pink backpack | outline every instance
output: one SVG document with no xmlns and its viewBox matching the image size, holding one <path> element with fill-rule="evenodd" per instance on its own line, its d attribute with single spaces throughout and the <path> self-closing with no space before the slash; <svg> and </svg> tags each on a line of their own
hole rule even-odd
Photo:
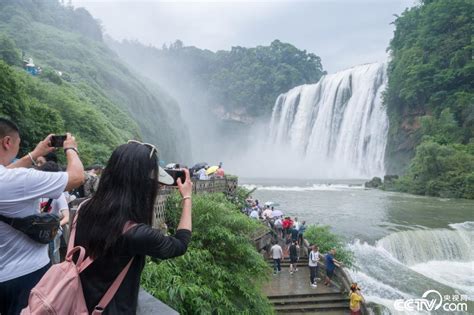
<svg viewBox="0 0 474 315">
<path fill-rule="evenodd" d="M 83 292 L 80 277 L 80 273 L 86 269 L 94 260 L 89 257 L 85 259 L 85 249 L 80 246 L 73 247 L 74 245 L 76 220 L 78 215 L 76 214 L 71 231 L 67 255 L 64 262 L 52 266 L 32 290 L 29 297 L 28 306 L 22 310 L 21 315 L 48 315 L 52 314 L 65 315 L 89 315 Z M 117 277 L 102 298 L 92 313 L 92 315 L 97 315 L 102 313 L 117 291 L 125 277 L 134 259 L 133 257 Z M 125 233 L 131 228 L 137 224 L 135 223 L 127 222 L 122 232 Z M 79 257 L 76 263 L 72 260 L 73 255 L 79 251 Z"/>
</svg>

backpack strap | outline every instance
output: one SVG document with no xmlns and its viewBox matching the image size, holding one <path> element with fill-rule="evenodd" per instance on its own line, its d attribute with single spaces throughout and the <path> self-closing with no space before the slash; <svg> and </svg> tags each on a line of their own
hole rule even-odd
<svg viewBox="0 0 474 315">
<path fill-rule="evenodd" d="M 86 269 L 89 265 L 93 263 L 94 259 L 90 257 L 87 257 L 80 265 L 79 269 L 79 273 L 80 273 Z M 122 234 L 125 234 L 129 230 L 138 224 L 131 221 L 127 221 L 123 229 Z M 125 270 L 126 268 L 127 272 L 130 264 L 133 259 L 133 258 L 132 258 L 129 263 L 124 269 Z M 120 280 L 119 287 L 121 282 Z M 117 278 L 121 276 L 119 274 L 119 276 Z"/>
<path fill-rule="evenodd" d="M 41 213 L 48 212 L 49 212 L 48 210 L 50 207 L 53 201 L 54 200 L 50 198 L 47 202 L 40 210 Z"/>
<path fill-rule="evenodd" d="M 126 275 L 134 259 L 134 257 L 132 257 L 126 266 L 120 273 L 117 277 L 104 295 L 99 302 L 97 306 L 95 306 L 94 311 L 93 309 L 92 315 L 97 315 L 102 313 L 110 302 L 118 290 Z"/>
<path fill-rule="evenodd" d="M 12 218 L 7 217 L 2 215 L 0 215 L 0 221 L 1 221 L 11 226 L 13 223 L 14 219 Z"/>
<path fill-rule="evenodd" d="M 116 293 L 124 279 L 135 257 L 132 257 L 128 263 L 120 273 L 106 292 L 95 308 L 92 314 L 93 315 L 101 314 L 112 299 Z M 84 254 L 83 248 L 79 246 L 74 247 L 76 229 L 78 213 L 81 207 L 88 199 L 82 202 L 79 206 L 76 212 L 71 228 L 70 237 L 68 245 L 68 252 L 67 256 L 73 257 L 72 256 L 78 249 L 76 248 L 81 248 L 80 253 L 80 257 L 77 263 L 79 266 L 78 271 L 80 273 L 88 267 L 94 262 L 94 258 L 88 257 L 83 260 Z M 131 221 L 127 221 L 123 229 L 122 234 L 124 234 L 137 225 L 137 223 Z"/>
<path fill-rule="evenodd" d="M 67 252 L 69 253 L 74 247 L 75 238 L 76 226 L 77 221 L 78 213 L 82 205 L 90 199 L 87 199 L 85 200 L 79 204 L 78 208 L 76 211 L 72 225 L 71 225 L 69 242 L 68 243 Z"/>
<path fill-rule="evenodd" d="M 129 270 L 134 259 L 133 256 L 128 263 L 120 273 L 106 292 L 99 302 L 95 307 L 91 315 L 97 315 L 102 313 L 110 302 L 118 290 Z M 124 234 L 132 228 L 138 224 L 133 222 L 129 221 L 124 226 L 122 234 Z M 84 262 L 86 266 L 83 268 L 82 264 L 81 266 L 82 270 L 86 268 L 94 261 L 88 257 Z M 87 260 L 91 260 L 90 262 Z"/>
</svg>

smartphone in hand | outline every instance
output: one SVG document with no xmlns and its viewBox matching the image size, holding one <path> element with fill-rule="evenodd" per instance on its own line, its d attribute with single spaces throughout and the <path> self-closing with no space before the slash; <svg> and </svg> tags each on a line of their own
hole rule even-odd
<svg viewBox="0 0 474 315">
<path fill-rule="evenodd" d="M 186 175 L 183 169 L 166 169 L 165 171 L 173 178 L 173 182 L 172 186 L 177 186 L 177 179 L 180 178 L 181 178 L 181 183 L 184 183 L 186 179 Z"/>
<path fill-rule="evenodd" d="M 50 140 L 52 145 L 50 146 L 60 148 L 58 147 L 63 147 L 65 141 L 67 137 L 66 135 L 53 135 Z"/>
</svg>

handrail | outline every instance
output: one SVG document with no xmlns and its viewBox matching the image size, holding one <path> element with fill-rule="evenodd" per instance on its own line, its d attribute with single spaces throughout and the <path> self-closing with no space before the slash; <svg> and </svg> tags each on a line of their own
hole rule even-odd
<svg viewBox="0 0 474 315">
<path fill-rule="evenodd" d="M 335 271 L 334 273 L 336 282 L 335 283 L 341 290 L 343 294 L 347 294 L 348 298 L 349 296 L 350 288 L 353 282 L 352 278 L 350 276 L 343 267 L 336 266 Z M 361 303 L 361 314 L 369 314 L 368 308 L 367 307 L 365 303 Z M 321 258 L 325 259 L 325 255 L 320 254 L 320 260 L 318 263 L 321 267 L 322 269 L 326 270 L 326 266 L 324 262 L 323 262 Z"/>
</svg>

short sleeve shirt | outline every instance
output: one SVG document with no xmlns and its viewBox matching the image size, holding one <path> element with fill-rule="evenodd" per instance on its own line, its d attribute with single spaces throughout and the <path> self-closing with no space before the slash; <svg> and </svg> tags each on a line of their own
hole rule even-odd
<svg viewBox="0 0 474 315">
<path fill-rule="evenodd" d="M 328 253 L 327 255 L 326 253 L 326 266 L 327 270 L 332 271 L 335 269 L 335 265 L 333 256 L 332 255 Z"/>
<path fill-rule="evenodd" d="M 9 217 L 23 217 L 38 213 L 39 198 L 49 198 L 56 199 L 61 196 L 68 182 L 68 175 L 64 172 L 43 172 L 31 169 L 22 168 L 8 169 L 0 164 L 0 214 Z M 23 233 L 0 221 L 0 282 L 11 280 L 35 271 L 47 265 L 49 261 L 48 252 L 48 245 L 41 244 L 32 240 Z"/>
<path fill-rule="evenodd" d="M 281 259 L 282 257 L 282 247 L 277 244 L 275 244 L 271 249 L 271 255 L 273 259 Z"/>
</svg>

